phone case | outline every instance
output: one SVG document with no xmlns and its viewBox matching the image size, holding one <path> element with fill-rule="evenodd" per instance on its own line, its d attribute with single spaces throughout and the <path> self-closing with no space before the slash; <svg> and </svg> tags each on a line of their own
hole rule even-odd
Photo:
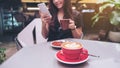
<svg viewBox="0 0 120 68">
<path fill-rule="evenodd" d="M 46 3 L 42 3 L 38 4 L 39 11 L 43 13 L 46 13 L 51 16 L 51 15 L 46 5 L 44 4 Z"/>
</svg>

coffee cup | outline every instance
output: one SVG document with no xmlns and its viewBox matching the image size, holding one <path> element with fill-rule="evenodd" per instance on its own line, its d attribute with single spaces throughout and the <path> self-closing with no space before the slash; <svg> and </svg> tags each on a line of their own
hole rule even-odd
<svg viewBox="0 0 120 68">
<path fill-rule="evenodd" d="M 61 44 L 63 54 L 67 60 L 68 59 L 73 60 L 80 59 L 80 55 L 82 52 L 82 50 L 83 48 L 81 43 L 73 42 L 65 42 Z"/>
<path fill-rule="evenodd" d="M 62 29 L 63 30 L 67 30 L 69 25 L 69 19 L 61 19 L 60 21 L 60 25 Z"/>
</svg>

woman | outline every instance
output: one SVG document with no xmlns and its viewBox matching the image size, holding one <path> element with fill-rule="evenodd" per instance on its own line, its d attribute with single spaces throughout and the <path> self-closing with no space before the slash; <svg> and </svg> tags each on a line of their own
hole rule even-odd
<svg viewBox="0 0 120 68">
<path fill-rule="evenodd" d="M 42 25 L 42 34 L 44 38 L 48 38 L 48 41 L 56 40 L 60 39 L 69 38 L 80 38 L 82 34 L 82 26 L 80 22 L 81 20 L 80 21 L 80 16 L 79 12 L 75 11 L 72 10 L 71 0 L 49 0 L 49 10 L 52 16 L 50 16 L 46 14 L 40 13 L 42 22 L 43 22 Z M 61 20 L 63 19 L 69 19 L 70 22 L 68 26 L 69 26 L 67 30 L 62 30 L 60 24 L 60 20 Z"/>
</svg>

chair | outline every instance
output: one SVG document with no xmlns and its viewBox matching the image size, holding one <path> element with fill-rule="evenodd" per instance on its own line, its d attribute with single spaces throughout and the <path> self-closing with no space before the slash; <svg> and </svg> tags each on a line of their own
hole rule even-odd
<svg viewBox="0 0 120 68">
<path fill-rule="evenodd" d="M 41 42 L 46 42 L 47 40 L 48 39 L 44 39 L 41 33 L 42 23 L 40 18 L 35 18 L 32 22 L 25 27 L 17 36 L 15 39 L 15 40 L 17 47 L 18 50 L 24 47 L 32 46 L 36 45 Z"/>
<path fill-rule="evenodd" d="M 84 34 L 83 32 L 80 39 L 83 39 L 84 35 Z"/>
</svg>

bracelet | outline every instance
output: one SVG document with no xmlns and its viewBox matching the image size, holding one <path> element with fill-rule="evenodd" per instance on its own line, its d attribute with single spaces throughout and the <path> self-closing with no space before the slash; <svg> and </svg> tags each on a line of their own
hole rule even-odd
<svg viewBox="0 0 120 68">
<path fill-rule="evenodd" d="M 77 29 L 76 28 L 76 25 L 74 28 L 75 29 L 70 29 L 73 30 Z"/>
</svg>

